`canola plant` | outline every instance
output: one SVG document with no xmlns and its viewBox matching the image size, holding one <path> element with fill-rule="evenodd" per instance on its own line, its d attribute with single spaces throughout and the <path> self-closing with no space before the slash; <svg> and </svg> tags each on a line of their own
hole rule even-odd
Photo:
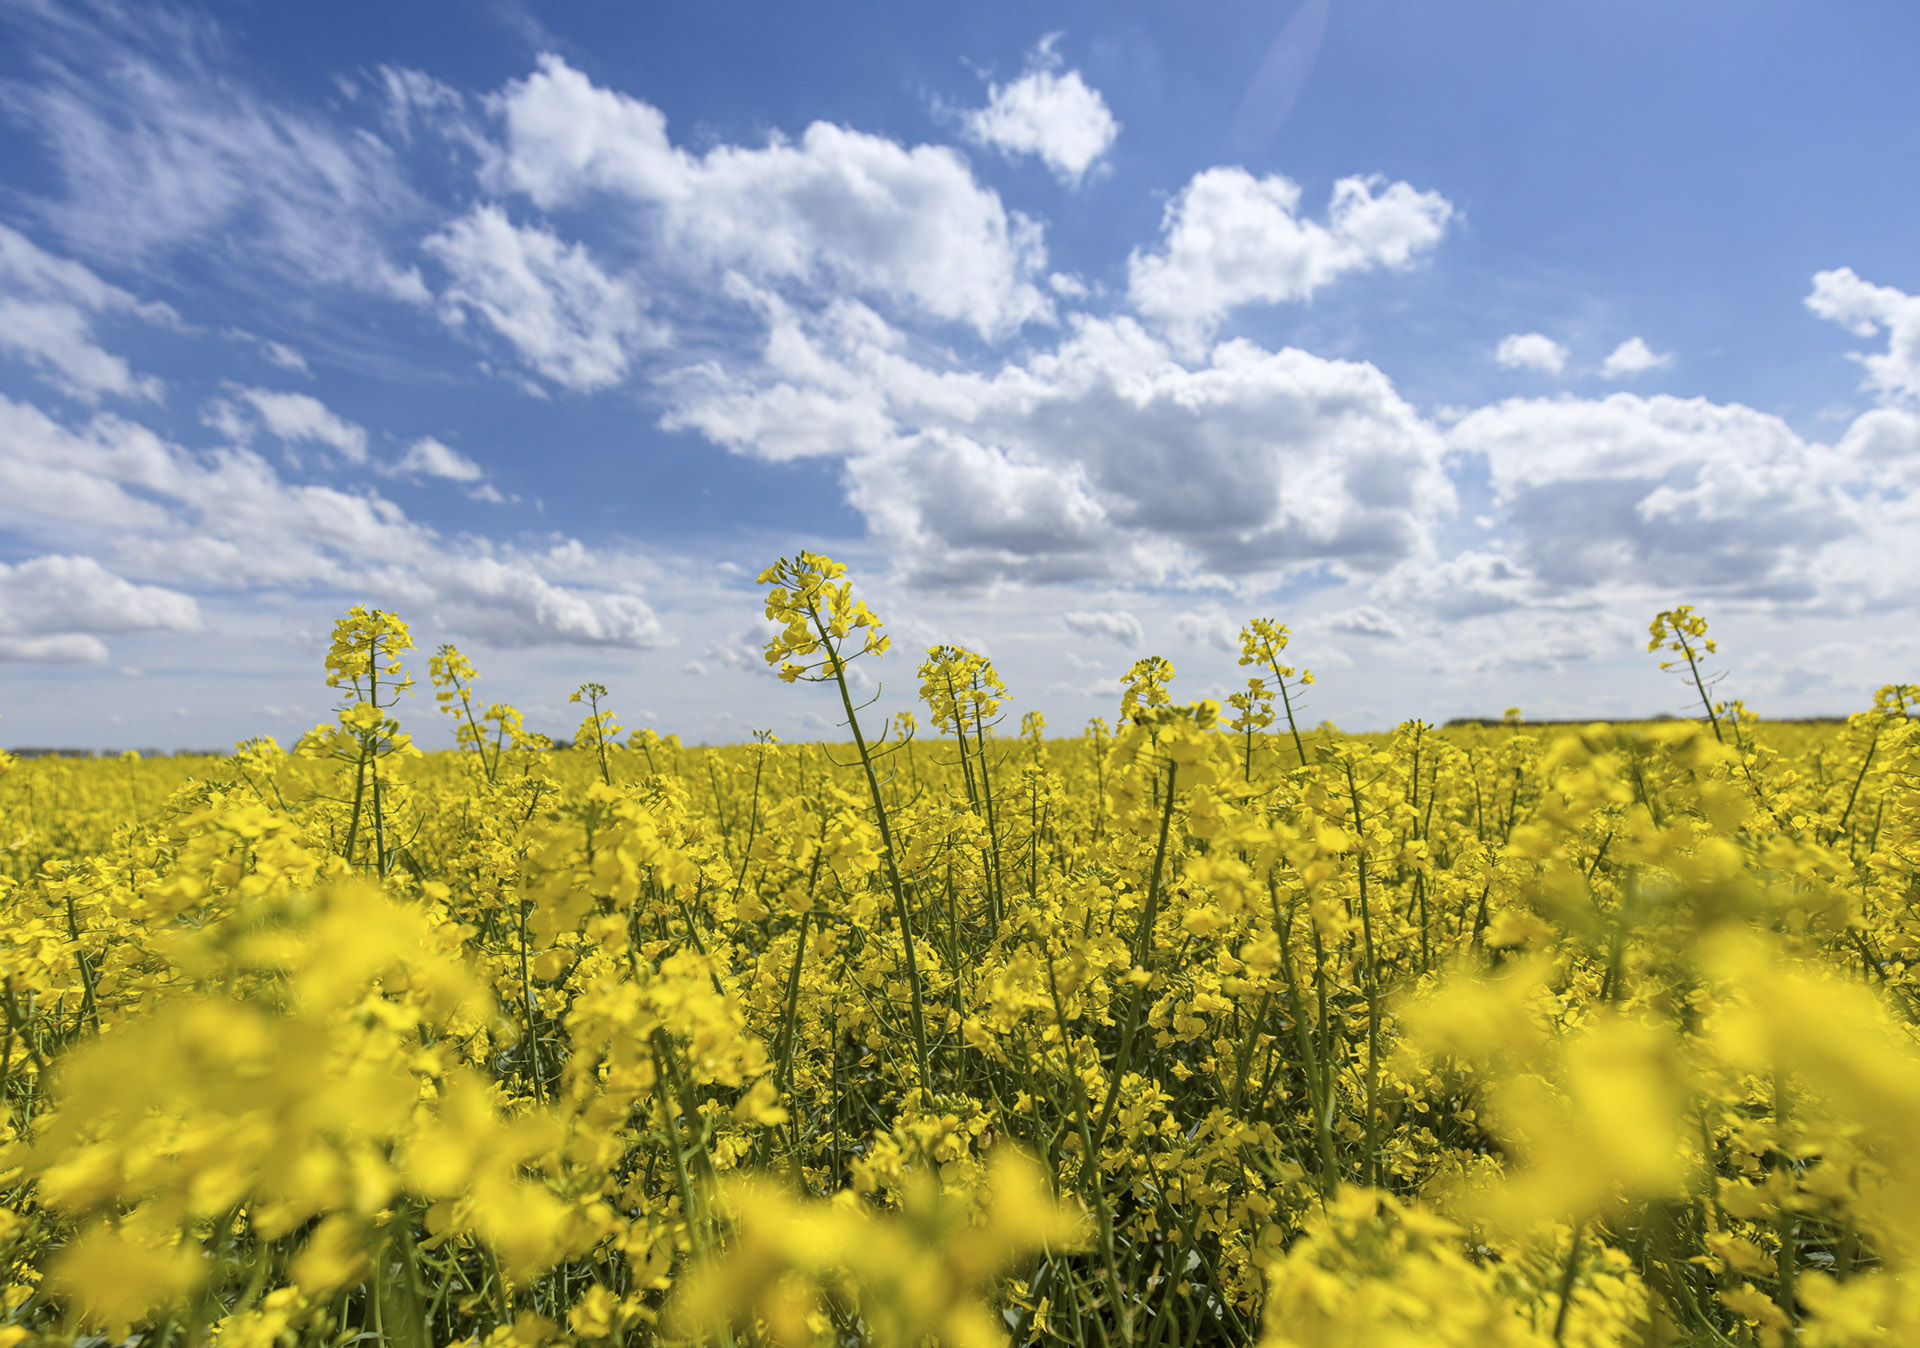
<svg viewBox="0 0 1920 1348">
<path fill-rule="evenodd" d="M 1655 620 L 1651 643 L 1702 698 L 1701 720 L 1540 735 L 1522 724 L 1358 736 L 1301 727 L 1285 627 L 1255 619 L 1241 633 L 1248 685 L 1220 706 L 1176 701 L 1164 659 L 1129 669 L 1116 724 L 1049 739 L 1037 714 L 1007 734 L 1008 692 L 983 656 L 939 646 L 919 664 L 925 730 L 857 703 L 848 666 L 887 652 L 882 626 L 829 559 L 802 552 L 762 575 L 777 673 L 836 691 L 850 743 L 698 748 L 618 725 L 603 686 L 582 686 L 583 725 L 562 751 L 480 696 L 475 668 L 450 646 L 427 662 L 436 704 L 457 726 L 458 751 L 421 755 L 396 715 L 411 688 L 408 629 L 390 613 L 356 609 L 339 623 L 325 666 L 341 711 L 289 749 L 256 739 L 225 760 L 0 760 L 1 1343 L 278 1344 L 1191 1345 L 1862 1345 L 1920 1341 L 1920 987 L 1920 751 L 1910 686 L 1890 686 L 1842 727 L 1776 727 L 1711 699 L 1706 625 L 1685 607 Z"/>
</svg>

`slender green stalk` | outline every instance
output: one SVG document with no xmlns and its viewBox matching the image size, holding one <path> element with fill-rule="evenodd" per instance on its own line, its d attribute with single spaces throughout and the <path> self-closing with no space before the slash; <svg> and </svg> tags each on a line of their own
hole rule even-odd
<svg viewBox="0 0 1920 1348">
<path fill-rule="evenodd" d="M 1322 1070 L 1322 1062 L 1308 1027 L 1308 1018 L 1300 992 L 1292 950 L 1293 912 L 1291 904 L 1283 919 L 1279 906 L 1276 886 L 1269 877 L 1269 893 L 1276 933 L 1279 937 L 1283 972 L 1287 981 L 1288 1013 L 1293 1025 L 1313 1107 L 1314 1138 L 1321 1165 L 1320 1185 L 1322 1200 L 1329 1198 L 1338 1184 L 1338 1171 L 1332 1136 L 1332 1089 Z M 1321 1021 L 1324 1029 L 1325 1007 L 1323 998 L 1321 1004 Z"/>
<path fill-rule="evenodd" d="M 1283 705 L 1292 739 L 1295 745 L 1300 766 L 1306 766 L 1307 760 L 1302 739 L 1299 733 L 1285 677 L 1280 671 L 1278 656 L 1270 641 L 1263 640 L 1262 644 L 1269 668 L 1274 672 L 1276 682 L 1282 697 Z"/>
<path fill-rule="evenodd" d="M 1082 1142 L 1083 1154 L 1080 1189 L 1083 1196 L 1091 1197 L 1100 1234 L 1100 1252 L 1110 1294 L 1119 1320 L 1122 1342 L 1131 1342 L 1133 1335 L 1131 1308 L 1124 1299 L 1114 1245 L 1114 1226 L 1105 1191 L 1105 1179 L 1094 1137 L 1088 1123 L 1089 1104 L 1084 1084 L 1078 1071 L 1063 1002 L 1060 996 L 1053 960 L 1049 952 L 1047 960 L 1048 983 L 1064 1053 L 1068 1077 L 1072 1085 L 1075 1122 Z M 1110 1092 L 1109 1099 L 1117 1097 L 1117 1088 Z"/>
<path fill-rule="evenodd" d="M 1676 628 L 1674 632 L 1688 665 L 1688 670 L 1708 717 L 1717 741 L 1725 743 L 1718 715 L 1700 672 L 1698 657 L 1685 634 Z"/>
<path fill-rule="evenodd" d="M 1576 1277 L 1583 1230 L 1583 1224 L 1577 1221 L 1572 1228 L 1569 1247 L 1558 1289 L 1558 1304 L 1552 1331 L 1553 1342 L 1557 1345 L 1563 1342 L 1565 1326 L 1571 1302 L 1572 1289 Z"/>
<path fill-rule="evenodd" d="M 915 935 L 905 891 L 899 872 L 888 814 L 871 753 L 858 720 L 838 643 L 812 597 L 806 599 L 806 609 L 825 650 L 864 772 L 881 837 L 884 864 L 895 903 L 897 921 L 904 954 L 910 994 L 910 1017 L 922 1093 L 931 1099 L 932 1081 L 924 1012 L 924 993 L 915 951 Z"/>
<path fill-rule="evenodd" d="M 1178 765 L 1170 762 L 1167 769 L 1165 797 L 1162 807 L 1158 840 L 1145 904 L 1133 944 L 1134 967 L 1149 977 L 1135 985 L 1128 1007 L 1120 1044 L 1116 1054 L 1107 1095 L 1092 1140 L 1096 1146 L 1103 1140 L 1116 1110 L 1125 1074 L 1130 1070 L 1143 1007 L 1151 979 L 1146 964 L 1158 911 L 1162 871 L 1166 854 L 1174 803 L 1174 784 Z"/>
<path fill-rule="evenodd" d="M 1365 1173 L 1369 1183 L 1377 1186 L 1380 1181 L 1377 1141 L 1376 1098 L 1379 1072 L 1380 992 L 1377 961 L 1371 925 L 1368 883 L 1368 856 L 1364 841 L 1363 820 L 1351 761 L 1348 757 L 1345 767 L 1354 830 L 1357 838 L 1356 863 L 1360 912 L 1367 972 L 1366 977 L 1368 1053 L 1365 1087 Z"/>
</svg>

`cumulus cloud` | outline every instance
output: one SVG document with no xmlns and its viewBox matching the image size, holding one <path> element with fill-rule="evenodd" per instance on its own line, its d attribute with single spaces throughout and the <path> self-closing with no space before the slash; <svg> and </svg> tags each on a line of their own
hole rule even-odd
<svg viewBox="0 0 1920 1348">
<path fill-rule="evenodd" d="M 1375 367 L 1235 341 L 1217 346 L 1206 365 L 1193 369 L 1134 320 L 1076 318 L 1062 343 L 987 375 L 922 366 L 882 325 L 830 316 L 819 321 L 776 305 L 764 361 L 756 366 L 711 364 L 674 388 L 668 424 L 699 430 L 740 452 L 774 458 L 812 451 L 844 456 L 850 499 L 918 577 L 938 584 L 987 584 L 999 578 L 1150 580 L 1269 575 L 1321 564 L 1368 573 L 1425 550 L 1430 522 L 1453 509 L 1452 485 L 1439 463 L 1444 444 Z"/>
<path fill-rule="evenodd" d="M 856 458 L 847 465 L 851 499 L 866 515 L 871 526 L 911 558 L 918 577 L 933 584 L 981 585 L 1016 570 L 1029 580 L 1077 579 L 1101 575 L 1125 545 L 1077 466 L 1022 461 L 1001 448 L 944 430 L 929 430 L 876 454 Z"/>
<path fill-rule="evenodd" d="M 1885 352 L 1853 355 L 1867 371 L 1866 386 L 1886 401 L 1912 402 L 1920 399 L 1920 298 L 1891 287 L 1869 284 L 1848 268 L 1818 272 L 1805 304 L 1815 314 L 1841 324 L 1857 336 L 1870 337 L 1883 330 L 1889 337 Z"/>
<path fill-rule="evenodd" d="M 198 630 L 202 621 L 194 598 L 164 587 L 132 583 L 104 568 L 90 556 L 46 555 L 12 566 L 0 562 L 0 662 L 47 663 L 103 663 L 109 654 L 101 637 L 137 632 Z"/>
<path fill-rule="evenodd" d="M 1527 368 L 1553 374 L 1561 372 L 1566 363 L 1569 353 L 1564 345 L 1543 334 L 1534 333 L 1512 334 L 1502 339 L 1495 350 L 1495 361 L 1504 368 Z"/>
<path fill-rule="evenodd" d="M 489 104 L 506 128 L 504 143 L 494 151 L 485 176 L 495 190 L 522 194 L 546 211 L 573 204 L 599 192 L 643 203 L 663 260 L 688 268 L 737 272 L 763 283 L 789 283 L 881 298 L 926 317 L 965 324 L 997 337 L 1054 312 L 1035 279 L 1045 273 L 1040 228 L 974 180 L 966 161 L 947 146 L 903 146 L 890 139 L 816 121 L 794 141 L 777 135 L 761 148 L 724 144 L 697 155 L 671 144 L 663 113 L 645 102 L 596 85 L 557 56 L 544 55 L 535 73 L 510 85 Z"/>
<path fill-rule="evenodd" d="M 416 302 L 427 297 L 418 273 L 392 259 L 382 239 L 391 228 L 421 214 L 423 208 L 385 143 L 267 101 L 224 68 L 211 24 L 153 7 L 34 6 L 12 7 L 7 18 L 24 33 L 36 57 L 37 81 L 10 81 L 3 90 L 7 110 L 38 134 L 60 177 L 61 196 L 38 203 L 40 212 L 81 254 L 137 265 L 190 249 L 218 250 L 303 286 L 318 281 Z"/>
<path fill-rule="evenodd" d="M 990 84 L 987 106 L 967 112 L 960 123 L 967 139 L 1012 156 L 1037 155 L 1062 182 L 1077 184 L 1112 145 L 1121 127 L 1099 92 L 1087 85 L 1077 70 L 1059 71 L 1060 59 L 1054 49 L 1061 34 L 1053 33 L 1041 41 L 1023 75 L 1008 85 Z"/>
<path fill-rule="evenodd" d="M 84 402 L 95 402 L 102 394 L 158 400 L 163 390 L 159 379 L 135 375 L 125 358 L 103 349 L 95 339 L 93 324 L 100 314 L 130 314 L 151 322 L 171 323 L 175 317 L 165 305 L 139 303 L 132 294 L 104 281 L 85 266 L 49 253 L 12 228 L 0 224 L 0 348 L 36 367 L 61 391 Z"/>
<path fill-rule="evenodd" d="M 1851 423 L 1837 444 L 1836 449 L 1844 461 L 1860 465 L 1870 474 L 1878 488 L 1905 496 L 1920 492 L 1920 415 L 1902 408 L 1882 407 L 1865 412 Z"/>
<path fill-rule="evenodd" d="M 1079 636 L 1109 640 L 1128 648 L 1137 647 L 1143 643 L 1145 634 L 1139 619 L 1133 613 L 1123 610 L 1106 610 L 1102 611 L 1069 611 L 1061 615 L 1061 621 L 1067 630 Z"/>
<path fill-rule="evenodd" d="M 1257 179 L 1240 167 L 1218 167 L 1196 174 L 1166 208 L 1159 251 L 1136 251 L 1129 257 L 1129 298 L 1140 312 L 1154 319 L 1186 347 L 1196 346 L 1229 311 L 1246 304 L 1302 301 L 1346 272 L 1406 267 L 1440 240 L 1454 209 L 1441 195 L 1375 177 L 1347 177 L 1336 182 L 1324 222 L 1300 217 L 1301 187 L 1281 174 Z"/>
<path fill-rule="evenodd" d="M 1738 404 L 1620 393 L 1601 400 L 1512 400 L 1475 411 L 1450 429 L 1452 447 L 1485 456 L 1497 500 L 1515 544 L 1514 561 L 1548 589 L 1577 591 L 1611 583 L 1661 583 L 1691 594 L 1716 593 L 1805 599 L 1817 591 L 1817 573 L 1811 561 L 1821 547 L 1858 529 L 1858 512 L 1842 486 L 1856 474 L 1831 448 L 1804 441 L 1778 418 Z"/>
<path fill-rule="evenodd" d="M 1647 615 L 1682 598 L 1728 613 L 1792 615 L 1807 623 L 1920 602 L 1920 416 L 1903 408 L 1879 407 L 1854 420 L 1833 445 L 1804 439 L 1779 418 L 1738 404 L 1618 393 L 1602 399 L 1514 399 L 1470 412 L 1449 429 L 1448 446 L 1486 471 L 1494 507 L 1480 521 L 1487 541 L 1446 556 L 1408 560 L 1341 594 L 1398 626 L 1413 658 L 1458 671 L 1462 645 L 1484 652 L 1472 668 L 1532 675 L 1599 660 L 1626 648 Z M 1333 629 L 1352 628 L 1355 608 L 1331 619 Z"/>
<path fill-rule="evenodd" d="M 458 328 L 470 313 L 478 315 L 537 371 L 561 386 L 585 393 L 617 384 L 626 377 L 633 351 L 663 341 L 663 331 L 646 317 L 644 298 L 634 282 L 603 272 L 582 244 L 566 244 L 546 229 L 514 225 L 500 208 L 483 204 L 427 239 L 424 246 L 446 267 L 452 280 L 441 296 L 443 318 Z"/>
<path fill-rule="evenodd" d="M 1654 369 L 1671 366 L 1675 359 L 1672 353 L 1655 353 L 1641 337 L 1635 336 L 1622 342 L 1606 357 L 1599 370 L 1602 378 L 1613 379 L 1627 378 Z"/>
</svg>

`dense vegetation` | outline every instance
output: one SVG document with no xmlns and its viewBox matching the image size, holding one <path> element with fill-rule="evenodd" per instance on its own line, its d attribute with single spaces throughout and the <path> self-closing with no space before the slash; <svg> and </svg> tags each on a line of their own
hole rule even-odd
<svg viewBox="0 0 1920 1348">
<path fill-rule="evenodd" d="M 1705 625 L 1685 608 L 1656 619 L 1652 640 L 1702 698 L 1702 720 L 1537 734 L 1518 724 L 1354 736 L 1299 727 L 1285 627 L 1254 620 L 1242 632 L 1249 683 L 1227 706 L 1175 701 L 1171 665 L 1146 658 L 1127 671 L 1117 723 L 1054 739 L 1031 713 L 1012 735 L 1007 691 L 979 654 L 936 647 L 919 664 L 925 729 L 855 704 L 846 666 L 885 653 L 881 626 L 826 559 L 804 554 L 768 569 L 769 664 L 837 692 L 851 743 L 692 749 L 643 729 L 625 737 L 597 684 L 576 693 L 587 719 L 562 752 L 477 695 L 475 670 L 451 647 L 429 661 L 434 698 L 458 727 L 460 751 L 420 756 L 401 727 L 409 633 L 392 614 L 357 609 L 339 624 L 326 668 L 343 708 L 289 751 L 255 740 L 226 760 L 0 760 L 0 950 L 5 954 L 0 1345 L 94 1334 L 160 1344 L 548 1342 L 1233 1344 L 1873 1344 L 1920 1340 L 1920 1063 L 1914 958 L 1920 935 L 1920 745 L 1901 685 L 1840 726 L 1779 728 L 1712 699 Z"/>
</svg>

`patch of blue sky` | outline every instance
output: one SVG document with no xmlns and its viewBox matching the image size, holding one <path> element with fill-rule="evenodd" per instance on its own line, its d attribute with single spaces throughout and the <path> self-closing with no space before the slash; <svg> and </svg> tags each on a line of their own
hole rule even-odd
<svg viewBox="0 0 1920 1348">
<path fill-rule="evenodd" d="M 1119 614 L 1088 629 L 1163 649 L 1216 683 L 1229 613 L 1275 612 L 1326 653 L 1328 714 L 1448 710 L 1549 671 L 1563 701 L 1656 695 L 1629 637 L 1656 601 L 1716 603 L 1786 711 L 1911 676 L 1920 647 L 1847 645 L 1846 623 L 1920 606 L 1908 580 L 1920 439 L 1920 259 L 1911 248 L 1920 124 L 1908 69 L 1920 13 L 1905 3 L 1417 7 L 1383 0 L 959 7 L 592 7 L 392 4 L 268 7 L 0 4 L 1 261 L 0 466 L 16 498 L 0 515 L 0 653 L 18 697 L 6 733 L 98 740 L 57 695 L 79 667 L 183 670 L 214 635 L 270 690 L 256 706 L 126 674 L 125 713 L 232 740 L 296 709 L 317 641 L 329 606 L 371 598 L 488 654 L 506 682 L 637 669 L 658 717 L 699 737 L 737 733 L 727 699 L 766 696 L 749 658 L 751 570 L 803 542 L 848 554 L 921 639 L 995 632 L 997 658 L 1070 722 L 1105 694 L 1060 656 L 1061 612 Z M 94 586 L 66 628 L 29 589 Z M 1438 672 L 1397 690 L 1392 667 Z"/>
</svg>

